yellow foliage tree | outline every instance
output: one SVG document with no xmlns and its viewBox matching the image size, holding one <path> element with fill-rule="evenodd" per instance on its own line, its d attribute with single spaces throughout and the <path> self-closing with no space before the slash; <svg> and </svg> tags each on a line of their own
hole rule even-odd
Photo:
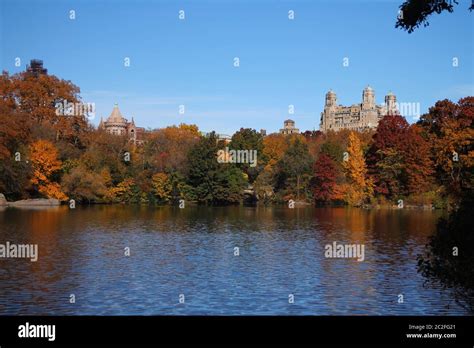
<svg viewBox="0 0 474 348">
<path fill-rule="evenodd" d="M 112 178 L 109 169 L 105 167 L 100 171 L 100 175 L 103 180 L 103 183 L 108 187 L 112 185 Z"/>
<path fill-rule="evenodd" d="M 191 124 L 190 125 L 183 123 L 181 123 L 178 128 L 181 130 L 186 131 L 196 136 L 198 136 L 200 135 L 199 130 L 197 125 Z"/>
<path fill-rule="evenodd" d="M 109 187 L 106 192 L 105 198 L 113 202 L 128 203 L 138 202 L 139 198 L 137 195 L 137 187 L 134 178 L 126 178 L 115 187 Z"/>
<path fill-rule="evenodd" d="M 62 162 L 58 158 L 58 152 L 55 146 L 51 142 L 44 140 L 38 140 L 30 145 L 29 149 L 31 162 L 33 171 L 33 175 L 30 181 L 33 186 L 37 188 L 38 192 L 49 198 L 54 198 L 62 201 L 67 200 L 68 197 L 62 192 L 58 183 L 50 181 L 51 176 L 56 172 L 61 169 Z"/>
<path fill-rule="evenodd" d="M 268 164 L 273 167 L 283 156 L 285 152 L 288 147 L 288 144 L 284 135 L 280 134 L 271 134 L 263 138 L 263 142 L 264 146 L 263 153 L 268 159 Z"/>
<path fill-rule="evenodd" d="M 172 186 L 168 177 L 165 173 L 155 173 L 152 178 L 152 182 L 153 192 L 154 194 L 160 202 L 166 202 L 170 200 L 172 191 Z"/>
<path fill-rule="evenodd" d="M 373 190 L 373 186 L 371 182 L 367 182 L 366 177 L 367 169 L 361 146 L 361 142 L 355 133 L 351 132 L 349 135 L 349 140 L 346 160 L 344 160 L 343 165 L 346 172 L 346 176 L 348 184 L 346 192 L 346 199 L 349 204 L 357 206 L 361 205 Z"/>
</svg>

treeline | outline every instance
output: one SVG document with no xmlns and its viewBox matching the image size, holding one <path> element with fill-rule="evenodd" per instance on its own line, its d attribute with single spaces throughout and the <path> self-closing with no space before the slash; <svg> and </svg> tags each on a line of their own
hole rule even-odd
<svg viewBox="0 0 474 348">
<path fill-rule="evenodd" d="M 173 204 L 181 200 L 220 205 L 241 203 L 244 199 L 267 203 L 285 202 L 289 200 L 312 202 L 319 204 L 347 204 L 357 206 L 365 204 L 393 204 L 401 199 L 407 204 L 433 204 L 437 207 L 455 204 L 466 190 L 473 190 L 473 137 L 474 97 L 463 98 L 457 103 L 446 100 L 437 102 L 416 124 L 409 125 L 401 115 L 390 115 L 383 118 L 375 131 L 356 133 L 347 131 L 322 133 L 316 131 L 293 135 L 272 134 L 265 136 L 252 129 L 242 129 L 233 135 L 230 143 L 219 140 L 214 133 L 203 137 L 196 126 L 183 124 L 146 132 L 143 145 L 136 146 L 125 137 L 108 134 L 91 126 L 84 115 L 66 116 L 57 115 L 55 105 L 66 100 L 73 103 L 80 102 L 79 87 L 51 75 L 36 75 L 26 72 L 13 75 L 4 72 L 0 79 L 0 191 L 10 200 L 41 197 L 48 197 L 85 203 L 120 203 Z M 257 151 L 257 166 L 246 163 L 218 163 L 217 152 L 226 147 L 230 149 Z"/>
</svg>

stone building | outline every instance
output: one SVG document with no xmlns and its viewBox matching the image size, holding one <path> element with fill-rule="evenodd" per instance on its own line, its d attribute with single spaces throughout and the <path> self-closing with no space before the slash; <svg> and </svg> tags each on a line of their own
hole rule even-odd
<svg viewBox="0 0 474 348">
<path fill-rule="evenodd" d="M 37 77 L 40 75 L 47 75 L 47 68 L 46 70 L 43 66 L 43 61 L 38 59 L 34 59 L 30 60 L 30 65 L 27 65 L 26 71 L 31 74 Z"/>
<path fill-rule="evenodd" d="M 145 131 L 145 129 L 141 127 L 136 127 L 133 117 L 130 122 L 125 118 L 122 115 L 118 107 L 118 104 L 115 104 L 112 112 L 105 122 L 101 117 L 101 120 L 99 125 L 99 129 L 103 129 L 107 132 L 114 135 L 118 135 L 127 136 L 133 143 L 137 144 L 141 144 L 143 141 L 143 134 Z"/>
<path fill-rule="evenodd" d="M 320 126 L 320 131 L 325 132 L 331 130 L 337 131 L 343 129 L 347 129 L 360 131 L 377 127 L 379 120 L 389 113 L 392 114 L 397 113 L 396 96 L 390 92 L 385 97 L 385 103 L 382 105 L 376 105 L 375 100 L 375 94 L 373 89 L 368 85 L 363 91 L 362 98 L 362 103 L 349 106 L 337 105 L 337 98 L 335 93 L 331 89 L 326 95 L 324 111 L 321 113 Z"/>
<path fill-rule="evenodd" d="M 299 129 L 295 128 L 295 121 L 289 119 L 284 121 L 284 125 L 283 129 L 280 129 L 280 133 L 283 134 L 287 135 L 290 134 L 297 134 L 299 133 Z"/>
</svg>

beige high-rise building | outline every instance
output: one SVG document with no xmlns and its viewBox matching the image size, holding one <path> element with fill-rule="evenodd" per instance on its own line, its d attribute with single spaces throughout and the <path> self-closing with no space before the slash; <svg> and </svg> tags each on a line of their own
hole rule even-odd
<svg viewBox="0 0 474 348">
<path fill-rule="evenodd" d="M 360 131 L 377 127 L 379 120 L 389 113 L 392 114 L 397 113 L 396 96 L 390 92 L 385 97 L 385 103 L 382 105 L 376 105 L 375 100 L 375 94 L 373 89 L 369 85 L 363 90 L 362 99 L 362 103 L 348 106 L 337 105 L 337 98 L 335 93 L 331 89 L 326 95 L 324 111 L 321 113 L 320 126 L 320 131 L 325 132 L 331 130 L 338 131 L 342 129 L 347 129 Z"/>
</svg>

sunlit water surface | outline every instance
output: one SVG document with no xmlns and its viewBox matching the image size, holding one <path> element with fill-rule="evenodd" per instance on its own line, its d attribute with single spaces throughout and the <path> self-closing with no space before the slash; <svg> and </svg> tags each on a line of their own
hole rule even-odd
<svg viewBox="0 0 474 348">
<path fill-rule="evenodd" d="M 3 209 L 0 213 L 0 243 L 38 243 L 39 257 L 37 262 L 21 259 L 0 259 L 0 314 L 51 315 L 275 315 L 461 315 L 469 313 L 455 302 L 451 292 L 426 281 L 417 271 L 417 255 L 423 251 L 428 238 L 434 231 L 441 212 L 397 210 L 368 210 L 344 208 L 229 207 L 187 207 L 183 209 L 171 207 L 91 206 L 71 210 L 65 207 L 36 210 Z M 324 258 L 325 244 L 340 243 L 358 243 L 365 245 L 365 260 Z M 75 294 L 75 304 L 70 303 L 70 294 Z M 130 247 L 130 257 L 125 256 L 126 247 Z M 398 303 L 399 294 L 403 295 L 404 303 Z M 289 303 L 290 294 L 294 295 L 294 303 Z M 179 303 L 180 295 L 184 295 L 184 303 Z"/>
</svg>

